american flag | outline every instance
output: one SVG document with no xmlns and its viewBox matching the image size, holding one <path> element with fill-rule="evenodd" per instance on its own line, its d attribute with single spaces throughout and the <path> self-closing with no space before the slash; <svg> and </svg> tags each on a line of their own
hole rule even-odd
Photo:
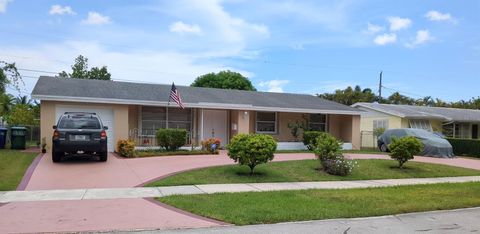
<svg viewBox="0 0 480 234">
<path fill-rule="evenodd" d="M 181 97 L 174 83 L 172 83 L 172 85 L 170 95 L 170 99 L 174 100 L 182 109 L 185 109 L 185 106 L 183 105 Z"/>
</svg>

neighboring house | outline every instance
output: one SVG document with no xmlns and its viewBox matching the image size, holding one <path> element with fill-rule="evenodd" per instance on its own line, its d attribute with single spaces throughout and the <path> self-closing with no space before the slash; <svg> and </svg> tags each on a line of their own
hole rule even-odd
<svg viewBox="0 0 480 234">
<path fill-rule="evenodd" d="M 310 95 L 232 90 L 181 86 L 177 87 L 187 109 L 180 109 L 175 102 L 169 100 L 171 85 L 166 85 L 79 79 L 66 79 L 41 76 L 38 81 L 32 93 L 33 98 L 41 101 L 41 138 L 46 137 L 49 144 L 53 131 L 52 127 L 57 121 L 61 114 L 68 111 L 85 111 L 98 113 L 105 125 L 109 127 L 107 133 L 109 137 L 109 150 L 114 151 L 115 142 L 121 139 L 136 139 L 136 146 L 148 146 L 155 145 L 155 130 L 161 128 L 179 128 L 186 129 L 189 133 L 187 144 L 199 145 L 202 140 L 212 137 L 220 138 L 223 146 L 228 143 L 232 136 L 241 133 L 252 133 L 271 134 L 279 143 L 279 148 L 304 147 L 301 143 L 295 142 L 287 123 L 308 119 L 310 128 L 329 132 L 344 142 L 347 147 L 356 149 L 360 147 L 360 110 Z"/>
<path fill-rule="evenodd" d="M 448 137 L 471 139 L 479 139 L 478 127 L 480 123 L 480 110 L 463 109 L 439 107 L 416 106 L 408 105 L 381 104 L 375 103 L 356 103 L 351 106 L 363 111 L 361 119 L 361 130 L 363 136 L 377 128 L 393 129 L 394 128 L 418 128 L 440 133 Z M 361 144 L 364 145 L 364 139 Z"/>
</svg>

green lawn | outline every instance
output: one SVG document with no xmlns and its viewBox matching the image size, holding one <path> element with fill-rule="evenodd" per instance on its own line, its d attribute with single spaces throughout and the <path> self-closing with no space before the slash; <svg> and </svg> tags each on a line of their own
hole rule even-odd
<svg viewBox="0 0 480 234">
<path fill-rule="evenodd" d="M 203 184 L 234 183 L 284 182 L 351 180 L 382 179 L 413 178 L 460 176 L 480 175 L 480 171 L 476 170 L 443 165 L 414 162 L 407 162 L 404 169 L 397 169 L 397 161 L 389 160 L 370 159 L 366 160 L 355 160 L 359 163 L 350 175 L 343 177 L 330 175 L 319 169 L 319 160 L 301 160 L 269 163 L 257 166 L 255 169 L 256 174 L 251 177 L 248 166 L 229 165 L 206 168 L 189 171 L 168 177 L 151 183 L 146 186 L 163 186 L 180 185 Z"/>
<path fill-rule="evenodd" d="M 179 195 L 157 198 L 160 201 L 202 216 L 208 217 L 239 225 L 325 219 L 376 216 L 404 213 L 480 206 L 480 182 L 470 183 L 403 186 L 380 188 L 337 190 L 309 190 L 262 192 L 190 195 L 183 196 Z"/>
<path fill-rule="evenodd" d="M 22 178 L 26 170 L 37 155 L 36 153 L 24 153 L 17 150 L 0 149 L 0 191 L 11 190 L 15 190 Z"/>
</svg>

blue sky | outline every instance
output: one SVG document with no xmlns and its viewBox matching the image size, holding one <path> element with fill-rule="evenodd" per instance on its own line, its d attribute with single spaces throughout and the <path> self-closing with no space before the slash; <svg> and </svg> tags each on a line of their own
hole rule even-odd
<svg viewBox="0 0 480 234">
<path fill-rule="evenodd" d="M 228 69 L 240 72 L 251 79 L 257 89 L 265 91 L 305 93 L 312 94 L 326 92 L 356 84 L 378 91 L 378 74 L 383 69 L 385 88 L 383 92 L 387 96 L 396 90 L 416 98 L 427 95 L 451 101 L 479 96 L 480 79 L 480 1 L 441 1 L 435 0 L 413 1 L 343 1 L 306 1 L 280 0 L 246 1 L 242 0 L 208 1 L 90 1 L 86 0 L 70 1 L 44 1 L 0 0 L 0 60 L 16 62 L 19 68 L 44 71 L 38 72 L 22 70 L 26 82 L 21 94 L 29 94 L 38 76 L 69 69 L 75 57 L 80 54 L 87 56 L 91 66 L 107 65 L 114 79 L 146 82 L 188 85 L 199 75 Z"/>
</svg>

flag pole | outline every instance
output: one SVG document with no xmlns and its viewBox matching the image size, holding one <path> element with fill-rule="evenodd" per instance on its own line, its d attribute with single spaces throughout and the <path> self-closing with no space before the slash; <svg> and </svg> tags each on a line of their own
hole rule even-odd
<svg viewBox="0 0 480 234">
<path fill-rule="evenodd" d="M 169 97 L 168 102 L 166 108 L 166 128 L 167 130 L 169 126 L 168 125 L 168 119 L 169 121 L 168 114 L 168 108 L 170 103 L 171 97 L 170 93 L 169 92 Z M 173 82 L 172 85 L 174 84 Z"/>
</svg>

